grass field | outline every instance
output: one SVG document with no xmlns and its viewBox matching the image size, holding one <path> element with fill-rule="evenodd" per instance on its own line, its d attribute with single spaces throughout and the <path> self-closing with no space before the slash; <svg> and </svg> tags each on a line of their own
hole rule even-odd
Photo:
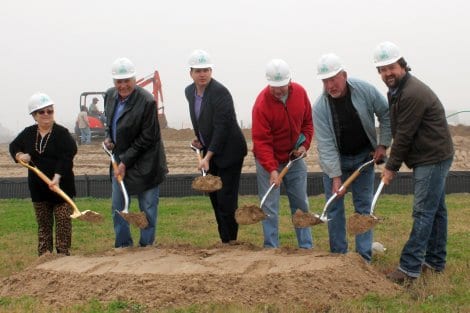
<svg viewBox="0 0 470 313">
<path fill-rule="evenodd" d="M 470 194 L 452 194 L 447 197 L 449 212 L 448 260 L 446 272 L 441 275 L 433 275 L 419 280 L 412 286 L 406 289 L 397 296 L 379 296 L 371 294 L 359 299 L 336 303 L 326 312 L 470 312 Z M 158 218 L 157 245 L 174 244 L 186 244 L 203 248 L 212 246 L 219 241 L 214 217 L 208 197 L 161 198 Z M 0 200 L 0 279 L 22 270 L 37 259 L 37 228 L 30 200 Z M 376 214 L 384 218 L 384 222 L 375 227 L 375 240 L 383 243 L 387 249 L 386 254 L 373 257 L 372 265 L 380 272 L 386 272 L 396 267 L 402 247 L 408 237 L 411 225 L 411 212 L 412 196 L 382 195 L 378 203 Z M 105 223 L 99 226 L 78 221 L 73 223 L 72 255 L 86 255 L 113 249 L 114 238 L 110 217 L 110 200 L 82 198 L 75 201 L 81 211 L 89 209 L 103 214 L 106 218 Z M 116 300 L 110 303 L 103 303 L 91 299 L 88 304 L 59 309 L 42 303 L 31 297 L 13 298 L 0 297 L 0 312 L 147 312 L 144 304 L 128 303 Z M 152 312 L 181 313 L 218 312 L 285 312 L 274 306 L 252 307 L 214 304 L 167 309 Z M 288 212 L 284 209 L 281 213 L 281 246 L 297 247 Z M 261 225 L 241 226 L 239 233 L 239 240 L 261 246 L 262 242 Z M 314 227 L 315 250 L 328 251 L 328 238 L 326 227 Z M 320 212 L 325 200 L 320 196 L 310 198 L 312 212 Z M 258 203 L 258 198 L 244 195 L 240 200 L 240 205 L 247 203 Z M 283 196 L 281 207 L 287 208 L 287 199 Z M 133 200 L 131 210 L 136 210 L 136 201 Z M 134 238 L 138 238 L 136 229 Z M 346 207 L 351 208 L 350 201 Z M 351 248 L 354 242 L 350 239 Z"/>
</svg>

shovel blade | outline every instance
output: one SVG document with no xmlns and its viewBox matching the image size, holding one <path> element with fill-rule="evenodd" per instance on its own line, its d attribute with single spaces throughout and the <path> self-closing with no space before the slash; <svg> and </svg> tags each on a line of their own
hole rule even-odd
<svg viewBox="0 0 470 313">
<path fill-rule="evenodd" d="M 104 217 L 100 214 L 96 212 L 90 210 L 86 210 L 82 212 L 80 216 L 79 216 L 76 218 L 82 221 L 85 221 L 93 223 L 101 223 L 104 221 Z"/>
<path fill-rule="evenodd" d="M 309 213 L 310 212 L 303 212 L 303 211 L 299 209 L 298 208 L 292 217 L 292 219 L 293 225 L 297 228 L 305 228 L 319 224 L 324 223 L 324 222 L 318 215 Z"/>
<path fill-rule="evenodd" d="M 358 235 L 366 232 L 370 230 L 378 224 L 380 220 L 376 217 L 370 214 L 364 215 L 358 213 L 354 213 L 348 220 L 347 225 L 347 229 L 349 234 L 354 235 Z"/>
<path fill-rule="evenodd" d="M 235 218 L 238 224 L 241 225 L 245 225 L 254 224 L 267 218 L 267 216 L 261 208 L 255 205 L 245 205 L 236 209 L 235 214 Z"/>
<path fill-rule="evenodd" d="M 122 211 L 118 212 L 120 216 L 128 222 L 128 223 L 133 225 L 141 229 L 147 228 L 148 224 L 148 220 L 144 212 L 134 213 L 128 212 L 130 213 L 120 212 Z"/>
</svg>

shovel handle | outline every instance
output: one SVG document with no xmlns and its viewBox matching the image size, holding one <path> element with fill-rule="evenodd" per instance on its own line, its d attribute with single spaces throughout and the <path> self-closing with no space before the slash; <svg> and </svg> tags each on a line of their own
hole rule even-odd
<svg viewBox="0 0 470 313">
<path fill-rule="evenodd" d="M 384 182 L 382 179 L 379 185 L 375 194 L 374 195 L 373 200 L 371 206 L 370 215 L 373 215 L 376 204 L 380 194 L 384 186 Z"/>
<path fill-rule="evenodd" d="M 71 217 L 74 218 L 78 217 L 78 216 L 82 215 L 73 201 L 66 193 L 57 186 L 53 186 L 53 191 L 63 198 L 73 209 L 73 213 Z M 52 182 L 45 174 L 36 167 L 30 165 L 20 160 L 17 161 L 23 166 L 31 170 L 38 176 L 49 186 Z"/>
</svg>

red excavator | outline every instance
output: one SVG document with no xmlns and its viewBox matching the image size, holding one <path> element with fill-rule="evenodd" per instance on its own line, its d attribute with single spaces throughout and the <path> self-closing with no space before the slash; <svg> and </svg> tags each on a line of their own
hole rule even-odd
<svg viewBox="0 0 470 313">
<path fill-rule="evenodd" d="M 104 98 L 105 92 L 100 91 L 83 92 L 80 96 L 79 105 L 79 110 L 83 106 L 87 107 L 88 119 L 90 125 L 91 135 L 92 138 L 104 138 L 105 134 L 105 130 L 106 118 L 104 114 Z M 162 88 L 160 77 L 158 71 L 154 71 L 153 73 L 136 80 L 136 84 L 143 88 L 151 83 L 152 83 L 152 92 L 156 103 L 160 128 L 167 128 L 168 126 L 164 110 Z M 75 132 L 77 141 L 80 145 L 80 131 L 76 122 L 75 127 Z"/>
</svg>

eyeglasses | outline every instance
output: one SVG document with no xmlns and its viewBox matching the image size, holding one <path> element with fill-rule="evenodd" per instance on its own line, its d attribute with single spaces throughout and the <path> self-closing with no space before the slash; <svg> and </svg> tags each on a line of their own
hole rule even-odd
<svg viewBox="0 0 470 313">
<path fill-rule="evenodd" d="M 52 115 L 54 112 L 54 110 L 52 109 L 48 109 L 46 110 L 41 110 L 35 111 L 40 115 L 44 115 L 46 112 L 48 115 Z"/>
</svg>

